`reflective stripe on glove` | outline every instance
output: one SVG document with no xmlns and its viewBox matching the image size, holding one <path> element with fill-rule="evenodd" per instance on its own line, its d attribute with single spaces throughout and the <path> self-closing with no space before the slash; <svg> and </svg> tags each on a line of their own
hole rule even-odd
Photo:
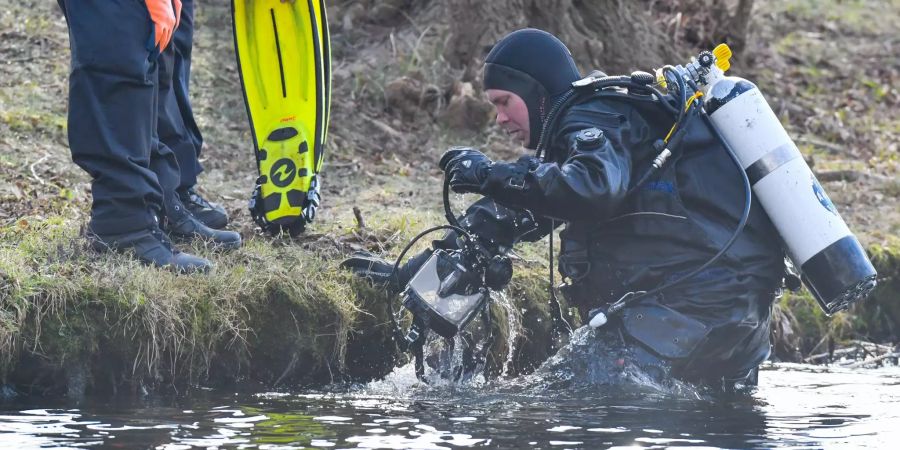
<svg viewBox="0 0 900 450">
<path fill-rule="evenodd" d="M 439 163 L 440 167 L 450 179 L 450 188 L 457 193 L 481 193 L 483 183 L 489 175 L 492 161 L 480 151 L 466 147 L 454 147 L 447 151 L 442 157 Z"/>
<path fill-rule="evenodd" d="M 400 266 L 397 274 L 392 274 L 393 264 L 366 251 L 356 251 L 348 258 L 341 263 L 339 267 L 350 270 L 356 276 L 370 280 L 373 284 L 385 286 L 392 291 L 399 292 L 404 289 L 413 276 L 431 255 L 431 250 L 427 250 L 412 258 Z"/>
<path fill-rule="evenodd" d="M 341 263 L 340 267 L 351 271 L 354 275 L 371 280 L 374 284 L 394 284 L 392 276 L 393 264 L 366 251 L 359 251 L 353 253 L 350 257 Z"/>
</svg>

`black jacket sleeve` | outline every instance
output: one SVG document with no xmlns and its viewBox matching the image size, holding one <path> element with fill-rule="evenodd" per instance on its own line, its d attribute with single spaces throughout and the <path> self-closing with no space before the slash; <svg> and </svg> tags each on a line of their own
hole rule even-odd
<svg viewBox="0 0 900 450">
<path fill-rule="evenodd" d="M 526 209 L 537 215 L 568 221 L 593 220 L 604 220 L 612 216 L 624 198 L 629 186 L 632 163 L 625 136 L 628 128 L 624 115 L 600 111 L 587 105 L 573 107 L 561 120 L 561 125 L 552 142 L 551 162 L 533 162 L 526 167 L 521 161 L 514 163 L 496 163 L 492 166 L 483 193 L 510 207 Z M 599 129 L 600 137 L 593 141 L 584 139 L 584 130 Z"/>
</svg>

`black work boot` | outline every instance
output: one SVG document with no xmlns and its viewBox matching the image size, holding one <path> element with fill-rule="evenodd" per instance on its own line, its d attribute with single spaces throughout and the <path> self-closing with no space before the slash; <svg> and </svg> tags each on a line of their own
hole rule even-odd
<svg viewBox="0 0 900 450">
<path fill-rule="evenodd" d="M 173 239 L 185 240 L 198 239 L 203 239 L 222 249 L 235 249 L 241 247 L 241 237 L 239 233 L 231 231 L 213 229 L 209 227 L 195 217 L 179 200 L 174 204 L 167 208 L 167 214 L 164 222 L 166 230 Z"/>
<path fill-rule="evenodd" d="M 173 247 L 171 243 L 155 223 L 150 228 L 128 233 L 109 235 L 99 235 L 88 229 L 86 236 L 91 247 L 98 252 L 114 251 L 121 253 L 132 252 L 137 259 L 144 264 L 153 266 L 171 268 L 181 273 L 208 272 L 211 268 L 213 263 L 203 258 L 179 251 Z"/>
<path fill-rule="evenodd" d="M 198 193 L 192 188 L 183 191 L 179 191 L 180 200 L 195 218 L 210 228 L 219 229 L 223 229 L 228 223 L 228 216 L 225 210 L 221 205 L 207 201 Z"/>
</svg>

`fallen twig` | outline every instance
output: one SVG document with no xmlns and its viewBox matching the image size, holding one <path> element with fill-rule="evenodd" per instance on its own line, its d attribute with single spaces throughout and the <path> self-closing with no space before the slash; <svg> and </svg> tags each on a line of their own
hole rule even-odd
<svg viewBox="0 0 900 450">
<path fill-rule="evenodd" d="M 424 37 L 431 29 L 431 25 L 428 25 L 425 30 L 421 32 L 413 47 L 411 52 L 417 63 L 422 61 L 418 51 Z"/>
<path fill-rule="evenodd" d="M 846 148 L 842 146 L 817 139 L 804 136 L 801 136 L 796 138 L 797 141 L 808 144 L 828 150 L 832 153 L 836 154 L 844 152 Z"/>
<path fill-rule="evenodd" d="M 355 206 L 352 209 L 357 225 L 358 230 L 363 230 L 367 228 L 361 211 L 359 207 Z"/>
<path fill-rule="evenodd" d="M 848 354 L 859 350 L 855 347 L 849 347 L 845 348 L 836 350 L 832 353 L 822 353 L 810 356 L 802 360 L 807 363 L 831 356 L 836 356 Z"/>
<path fill-rule="evenodd" d="M 389 125 L 382 121 L 365 115 L 360 116 L 374 126 L 380 131 L 394 138 L 398 139 L 402 139 L 404 138 L 403 134 Z"/>
<path fill-rule="evenodd" d="M 900 357 L 900 353 L 893 352 L 862 361 L 855 363 L 842 366 L 849 369 L 858 368 L 890 358 L 896 358 Z"/>
<path fill-rule="evenodd" d="M 50 157 L 49 153 L 45 152 L 43 156 L 35 162 L 29 166 L 32 177 L 41 185 L 45 185 L 46 184 L 44 180 L 38 176 L 35 169 L 37 165 L 39 165 Z"/>
<path fill-rule="evenodd" d="M 285 378 L 291 374 L 294 370 L 296 366 L 299 361 L 299 357 L 295 351 L 292 356 L 290 361 L 283 372 L 274 383 L 273 386 L 278 387 Z"/>
<path fill-rule="evenodd" d="M 880 344 L 864 341 L 858 340 L 854 340 L 850 343 L 857 345 L 865 347 L 873 347 L 879 351 L 888 352 L 894 352 L 894 347 L 890 345 Z"/>
<path fill-rule="evenodd" d="M 826 333 L 810 351 L 809 353 L 811 353 L 817 350 L 821 345 L 827 341 L 831 334 L 831 332 L 827 332 L 829 333 Z M 827 352 L 826 355 L 828 354 Z"/>
<path fill-rule="evenodd" d="M 41 60 L 48 59 L 49 57 L 40 53 L 39 55 L 30 55 L 30 56 L 7 60 L 6 63 L 12 65 L 25 63 L 30 62 L 37 60 Z"/>
<path fill-rule="evenodd" d="M 821 171 L 815 172 L 817 179 L 822 182 L 843 181 L 853 182 L 858 181 L 863 174 L 861 172 L 854 170 L 831 170 L 829 171 Z"/>
</svg>

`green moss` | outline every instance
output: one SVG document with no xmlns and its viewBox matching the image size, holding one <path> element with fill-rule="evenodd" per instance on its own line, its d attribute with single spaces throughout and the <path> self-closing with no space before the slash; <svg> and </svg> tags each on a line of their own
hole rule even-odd
<svg viewBox="0 0 900 450">
<path fill-rule="evenodd" d="M 24 110 L 8 110 L 0 112 L 0 123 L 8 127 L 10 132 L 28 135 L 33 135 L 37 133 L 46 133 L 54 135 L 62 136 L 67 128 L 67 124 L 66 117 L 56 113 Z"/>
<path fill-rule="evenodd" d="M 782 9 L 786 12 L 795 15 L 799 19 L 813 22 L 830 21 L 843 30 L 851 30 L 857 32 L 863 32 L 872 30 L 873 26 L 887 26 L 890 19 L 889 15 L 884 14 L 885 10 L 892 7 L 890 1 L 863 1 L 859 0 L 851 1 L 815 0 L 793 0 L 789 1 L 766 2 L 759 7 L 770 9 Z"/>
<path fill-rule="evenodd" d="M 392 339 L 394 330 L 389 317 L 388 302 L 392 302 L 399 307 L 397 296 L 382 288 L 370 285 L 366 280 L 352 279 L 350 284 L 354 295 L 354 299 L 359 311 L 347 336 L 347 349 L 345 355 L 344 371 L 350 380 L 356 381 L 384 377 L 405 357 L 399 353 Z"/>
<path fill-rule="evenodd" d="M 786 320 L 792 334 L 776 335 L 776 346 L 788 347 L 800 351 L 804 356 L 819 346 L 830 330 L 830 320 L 821 310 L 809 292 L 804 289 L 797 293 L 787 293 L 777 302 L 776 310 L 780 312 L 776 315 L 775 320 Z M 780 339 L 786 339 L 787 343 L 777 342 Z M 777 326 L 776 329 L 783 329 L 783 326 Z"/>
</svg>

